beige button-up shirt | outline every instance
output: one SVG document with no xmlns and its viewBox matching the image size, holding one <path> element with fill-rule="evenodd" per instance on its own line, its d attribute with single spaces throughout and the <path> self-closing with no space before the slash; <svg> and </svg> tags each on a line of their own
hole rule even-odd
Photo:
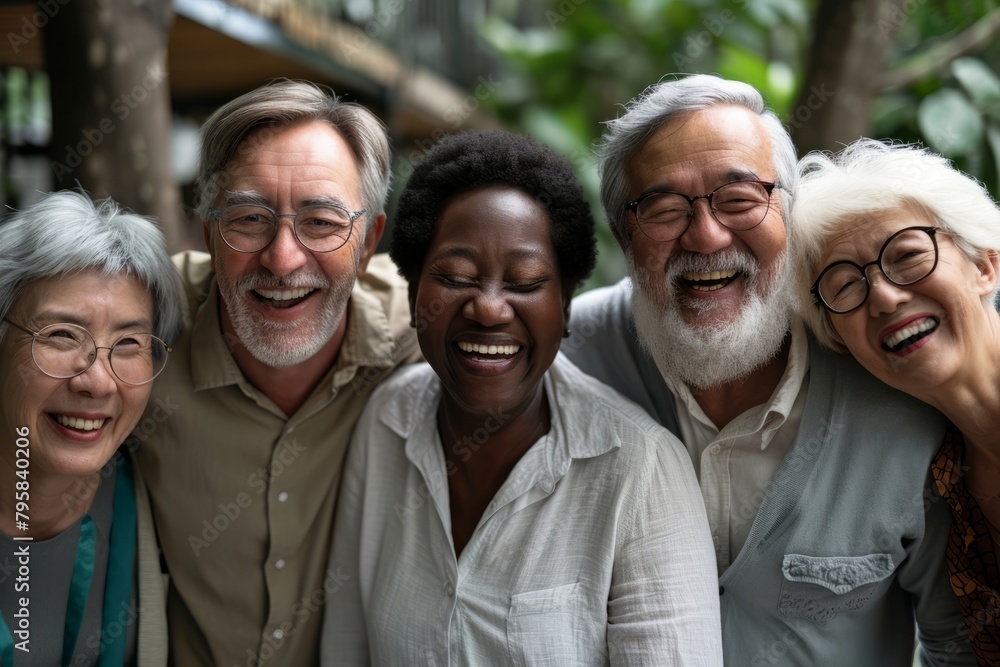
<svg viewBox="0 0 1000 667">
<path fill-rule="evenodd" d="M 323 603 L 338 584 L 327 566 L 341 465 L 353 428 L 376 384 L 400 363 L 415 360 L 417 347 L 410 321 L 405 285 L 387 256 L 376 256 L 354 288 L 348 307 L 348 328 L 335 364 L 297 412 L 289 416 L 245 379 L 226 345 L 220 325 L 218 290 L 208 254 L 183 253 L 174 258 L 186 284 L 192 320 L 176 343 L 164 373 L 156 379 L 149 406 L 133 435 L 138 439 L 137 459 L 150 490 L 157 528 L 171 580 L 167 603 L 172 665 L 261 665 L 304 666 L 317 664 Z"/>
</svg>

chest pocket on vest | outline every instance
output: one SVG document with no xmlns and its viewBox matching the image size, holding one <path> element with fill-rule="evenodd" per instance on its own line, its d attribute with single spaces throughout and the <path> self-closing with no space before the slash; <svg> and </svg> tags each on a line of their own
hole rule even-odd
<svg viewBox="0 0 1000 667">
<path fill-rule="evenodd" d="M 891 553 L 851 557 L 820 557 L 795 554 L 785 554 L 782 566 L 783 579 L 778 604 L 778 612 L 785 618 L 802 617 L 822 625 L 842 612 L 858 610 L 865 605 L 880 582 L 890 576 L 894 570 Z"/>
</svg>

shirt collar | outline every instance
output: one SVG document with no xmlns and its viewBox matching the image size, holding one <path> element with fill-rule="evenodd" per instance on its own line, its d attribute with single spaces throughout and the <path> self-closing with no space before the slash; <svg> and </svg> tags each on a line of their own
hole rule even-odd
<svg viewBox="0 0 1000 667">
<path fill-rule="evenodd" d="M 775 435 L 788 418 L 802 387 L 809 365 L 808 338 L 801 320 L 795 318 L 790 329 L 791 336 L 789 353 L 786 367 L 775 390 L 768 401 L 745 412 L 723 428 L 731 430 L 727 435 L 733 437 L 745 436 L 752 433 L 759 433 L 761 438 L 761 451 L 765 450 Z M 678 402 L 678 407 L 686 409 L 695 420 L 719 433 L 713 422 L 707 417 L 685 383 L 664 374 L 664 380 Z"/>
<path fill-rule="evenodd" d="M 610 425 L 614 422 L 605 415 L 610 406 L 595 391 L 596 381 L 586 376 L 560 353 L 544 378 L 551 415 L 550 431 L 540 442 L 545 450 L 538 453 L 540 466 L 531 468 L 530 476 L 539 482 L 544 490 L 550 491 L 556 482 L 565 475 L 572 460 L 596 457 L 621 446 L 620 436 Z M 419 466 L 431 456 L 437 459 L 441 448 L 439 442 L 430 436 L 437 432 L 434 423 L 442 389 L 439 379 L 428 366 L 422 364 L 422 369 L 407 369 L 402 372 L 414 374 L 381 409 L 379 419 L 406 442 L 406 454 L 410 461 Z M 535 446 L 524 456 L 534 455 Z M 494 418 L 501 419 L 500 413 Z"/>
<path fill-rule="evenodd" d="M 398 345 L 392 335 L 388 317 L 379 299 L 361 288 L 356 281 L 345 312 L 348 319 L 346 332 L 333 368 L 331 390 L 341 386 L 353 378 L 359 366 L 389 368 L 396 364 L 394 354 Z M 192 379 L 195 391 L 245 383 L 245 379 L 233 356 L 221 326 L 220 299 L 217 278 L 213 276 L 207 299 L 197 311 L 192 325 L 191 344 Z"/>
</svg>

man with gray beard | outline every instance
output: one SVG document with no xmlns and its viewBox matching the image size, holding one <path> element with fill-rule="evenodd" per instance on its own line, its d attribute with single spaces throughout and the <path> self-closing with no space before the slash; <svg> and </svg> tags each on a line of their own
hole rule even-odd
<svg viewBox="0 0 1000 667">
<path fill-rule="evenodd" d="M 572 334 L 561 347 L 577 365 L 637 402 L 686 444 L 698 476 L 716 548 L 726 665 L 911 666 L 917 634 L 924 665 L 975 664 L 942 558 L 949 525 L 948 507 L 930 491 L 929 464 L 943 437 L 943 419 L 935 411 L 881 384 L 848 358 L 835 356 L 816 345 L 796 316 L 792 284 L 797 278 L 787 250 L 796 237 L 790 219 L 796 184 L 795 150 L 786 131 L 751 85 L 698 75 L 652 85 L 609 125 L 600 147 L 601 194 L 606 216 L 625 255 L 629 277 L 618 284 L 580 296 L 572 302 Z"/>
<path fill-rule="evenodd" d="M 340 574 L 327 568 L 341 464 L 355 424 L 374 386 L 398 365 L 416 356 L 415 336 L 410 326 L 406 286 L 387 257 L 373 256 L 386 221 L 383 209 L 390 182 L 388 139 L 383 124 L 364 107 L 340 102 L 329 90 L 304 82 L 280 81 L 245 94 L 220 108 L 204 125 L 197 204 L 209 253 L 186 252 L 174 257 L 188 291 L 189 319 L 173 350 L 171 368 L 157 379 L 148 411 L 133 434 L 139 462 L 150 489 L 157 528 L 169 576 L 168 617 L 171 664 L 181 665 L 317 665 L 323 600 L 341 585 Z"/>
</svg>

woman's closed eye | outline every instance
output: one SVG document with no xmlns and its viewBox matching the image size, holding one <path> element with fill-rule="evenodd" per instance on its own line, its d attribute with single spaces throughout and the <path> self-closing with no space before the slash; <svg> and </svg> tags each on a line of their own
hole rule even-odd
<svg viewBox="0 0 1000 667">
<path fill-rule="evenodd" d="M 548 278 L 544 278 L 542 279 L 523 281 L 510 281 L 505 283 L 505 288 L 510 291 L 519 292 L 530 292 L 538 290 L 548 282 Z"/>
<path fill-rule="evenodd" d="M 452 274 L 432 274 L 434 278 L 447 287 L 462 288 L 474 287 L 478 284 L 477 280 L 467 276 L 463 276 Z"/>
</svg>

